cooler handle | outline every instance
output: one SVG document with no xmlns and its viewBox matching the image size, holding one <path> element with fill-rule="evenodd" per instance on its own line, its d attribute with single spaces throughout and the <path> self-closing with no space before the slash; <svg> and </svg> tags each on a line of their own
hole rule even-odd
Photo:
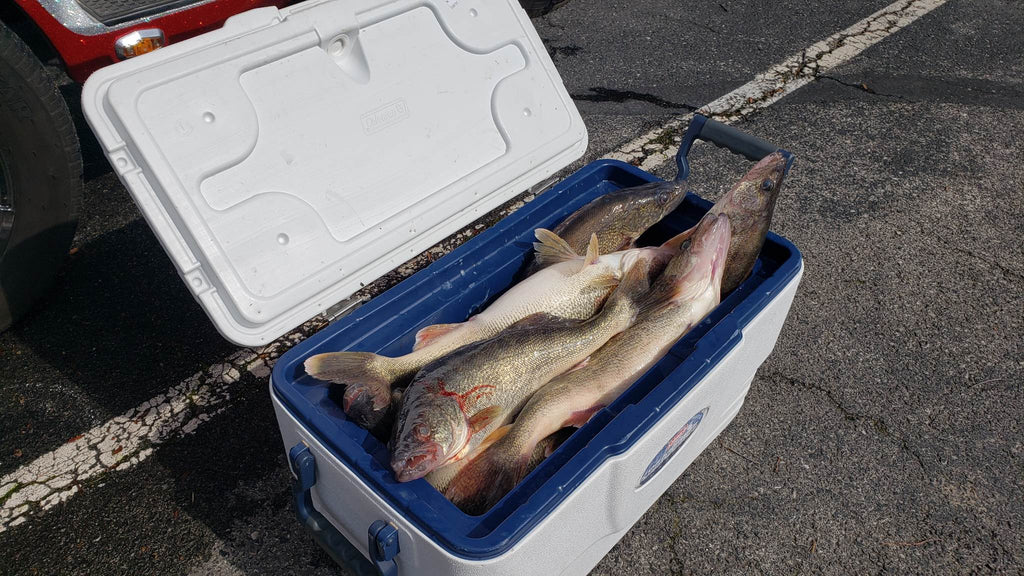
<svg viewBox="0 0 1024 576">
<path fill-rule="evenodd" d="M 316 459 L 307 446 L 300 443 L 290 449 L 289 454 L 293 477 L 293 493 L 298 519 L 312 534 L 317 543 L 330 555 L 335 562 L 348 568 L 357 576 L 398 576 L 398 566 L 394 559 L 399 552 L 398 533 L 395 527 L 381 520 L 375 521 L 368 530 L 368 550 L 372 558 L 372 563 L 315 508 L 312 500 L 311 491 L 316 482 Z"/>
<path fill-rule="evenodd" d="M 773 145 L 762 139 L 730 126 L 695 113 L 684 135 L 676 156 L 676 161 L 678 170 L 676 180 L 685 180 L 689 177 L 690 171 L 688 155 L 694 141 L 698 139 L 710 142 L 754 161 L 758 161 L 776 151 L 780 151 L 788 159 L 785 170 L 787 174 L 793 161 L 792 154 Z"/>
</svg>

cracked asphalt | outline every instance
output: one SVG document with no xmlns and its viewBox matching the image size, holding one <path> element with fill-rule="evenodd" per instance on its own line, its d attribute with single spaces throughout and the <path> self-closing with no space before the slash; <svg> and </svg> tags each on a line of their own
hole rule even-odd
<svg viewBox="0 0 1024 576">
<path fill-rule="evenodd" d="M 1024 39 L 1024 6 L 1008 0 L 953 0 L 822 76 L 807 66 L 804 86 L 765 109 L 743 114 L 736 126 L 793 151 L 798 158 L 776 210 L 772 229 L 795 242 L 805 257 L 805 275 L 774 352 L 757 374 L 739 416 L 599 564 L 593 574 L 1020 573 L 1024 570 L 1024 251 Z M 189 432 L 159 436 L 148 458 L 129 469 L 82 479 L 66 501 L 0 534 L 0 574 L 335 574 L 340 572 L 295 522 L 288 473 L 262 369 L 240 370 L 221 388 L 224 374 L 209 371 L 239 351 L 216 335 L 94 145 L 86 141 L 86 205 L 76 244 L 59 284 L 35 313 L 0 338 L 0 476 L 11 473 L 193 377 L 218 403 Z M 718 2 L 681 6 L 670 0 L 572 0 L 563 9 L 534 21 L 588 126 L 592 142 L 583 164 L 722 96 L 786 59 L 887 5 L 883 2 Z M 749 164 L 711 146 L 697 146 L 692 155 L 694 189 L 715 199 Z M 625 156 L 664 177 L 675 176 L 672 163 L 646 147 Z M 479 230 L 475 225 L 402 268 L 407 274 Z M 168 423 L 191 415 L 168 398 Z M 399 279 L 397 272 L 367 289 L 370 297 Z"/>
</svg>

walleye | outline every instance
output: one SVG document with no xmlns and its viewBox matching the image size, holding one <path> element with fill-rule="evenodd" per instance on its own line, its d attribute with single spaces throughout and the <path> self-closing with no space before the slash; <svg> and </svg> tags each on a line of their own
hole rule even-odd
<svg viewBox="0 0 1024 576">
<path fill-rule="evenodd" d="M 714 215 L 723 214 L 729 215 L 732 232 L 732 237 L 722 283 L 722 294 L 728 294 L 749 276 L 759 255 L 772 219 L 774 208 L 784 179 L 787 160 L 780 151 L 776 151 L 762 159 L 745 174 L 707 213 Z M 696 226 L 676 237 L 678 244 L 696 230 Z M 570 217 L 578 216 L 579 211 Z"/>
<path fill-rule="evenodd" d="M 638 302 L 648 290 L 647 261 L 639 261 L 631 267 L 599 313 L 589 320 L 579 321 L 538 314 L 525 318 L 493 338 L 463 348 L 440 360 L 426 366 L 418 373 L 404 395 L 391 442 L 391 465 L 399 482 L 415 480 L 442 466 L 471 454 L 490 432 L 511 420 L 536 390 L 554 377 L 580 363 L 616 334 L 627 328 L 634 320 L 638 311 Z"/>
<path fill-rule="evenodd" d="M 709 214 L 726 214 L 730 220 L 732 235 L 722 283 L 722 293 L 727 294 L 733 290 L 749 276 L 759 255 L 772 219 L 774 209 L 784 178 L 787 160 L 778 150 L 761 160 L 710 209 Z"/>
<path fill-rule="evenodd" d="M 686 195 L 685 180 L 677 180 L 669 182 L 653 182 L 605 194 L 590 202 L 567 217 L 552 231 L 564 240 L 577 253 L 583 253 L 592 234 L 597 234 L 600 252 L 605 253 L 628 249 L 634 247 L 636 239 L 649 228 L 678 207 Z M 527 274 L 537 271 L 544 266 L 544 262 L 534 261 L 528 269 Z"/>
<path fill-rule="evenodd" d="M 643 310 L 634 325 L 616 336 L 592 355 L 584 366 L 557 377 L 532 396 L 513 424 L 497 428 L 484 442 L 489 447 L 475 452 L 448 485 L 444 495 L 467 513 L 477 514 L 486 511 L 523 479 L 530 469 L 528 465 L 538 441 L 566 426 L 580 427 L 596 412 L 613 401 L 662 357 L 679 339 L 719 304 L 727 251 L 730 247 L 730 220 L 726 215 L 707 215 L 697 226 L 688 245 L 674 257 L 640 304 Z"/>
<path fill-rule="evenodd" d="M 683 239 L 680 235 L 660 247 L 632 249 L 599 256 L 598 241 L 593 235 L 585 257 L 581 257 L 550 231 L 538 229 L 536 233 L 538 258 L 553 264 L 512 287 L 483 311 L 464 322 L 427 326 L 416 333 L 416 343 L 412 352 L 403 356 L 389 357 L 367 352 L 339 352 L 316 354 L 303 363 L 307 374 L 319 379 L 347 385 L 341 405 L 348 416 L 365 428 L 372 428 L 386 415 L 391 404 L 391 387 L 412 376 L 423 367 L 466 345 L 492 337 L 522 319 L 537 313 L 579 320 L 590 318 L 598 311 L 625 271 L 638 260 L 651 260 L 653 267 L 660 271 Z"/>
</svg>

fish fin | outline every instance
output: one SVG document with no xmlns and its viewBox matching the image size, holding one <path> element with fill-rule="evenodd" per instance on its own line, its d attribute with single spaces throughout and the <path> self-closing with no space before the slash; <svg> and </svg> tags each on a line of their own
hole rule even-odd
<svg viewBox="0 0 1024 576">
<path fill-rule="evenodd" d="M 566 373 L 575 371 L 583 368 L 588 365 L 591 357 L 588 356 L 569 369 Z"/>
<path fill-rule="evenodd" d="M 475 434 L 485 429 L 497 419 L 501 414 L 501 407 L 497 405 L 491 405 L 477 412 L 469 419 L 468 423 L 470 430 L 470 434 Z"/>
<path fill-rule="evenodd" d="M 590 240 L 584 262 L 584 266 L 590 265 L 596 263 L 599 258 L 599 242 L 596 233 L 593 233 Z"/>
<path fill-rule="evenodd" d="M 596 288 L 602 288 L 613 289 L 620 284 L 620 278 L 613 272 L 609 272 L 606 274 L 601 274 L 593 279 L 591 285 Z"/>
<path fill-rule="evenodd" d="M 492 445 L 508 434 L 512 427 L 512 424 L 506 424 L 495 429 L 485 438 L 477 448 L 480 451 L 485 450 Z"/>
<path fill-rule="evenodd" d="M 453 323 L 449 324 L 440 324 L 430 325 L 423 328 L 416 333 L 413 351 L 416 351 L 430 344 L 439 338 L 449 333 L 462 326 L 462 323 Z"/>
<path fill-rule="evenodd" d="M 536 254 L 536 260 L 540 265 L 545 266 L 562 262 L 578 259 L 579 255 L 572 248 L 567 242 L 555 233 L 543 228 L 537 228 L 534 233 L 538 242 L 533 243 Z"/>
<path fill-rule="evenodd" d="M 609 302 L 626 300 L 631 301 L 638 301 L 641 297 L 649 292 L 650 286 L 648 272 L 650 264 L 647 260 L 639 259 L 627 270 L 621 279 L 618 286 L 609 298 Z"/>
<path fill-rule="evenodd" d="M 396 376 L 392 367 L 393 359 L 366 352 L 338 352 L 314 355 L 304 361 L 305 372 L 315 378 L 347 386 L 343 399 L 343 408 L 347 415 L 358 424 L 366 428 L 372 428 L 387 412 L 392 400 L 391 389 Z"/>
<path fill-rule="evenodd" d="M 646 298 L 640 305 L 637 314 L 645 316 L 645 317 L 658 314 L 667 309 L 678 305 L 673 299 L 664 299 Z"/>
<path fill-rule="evenodd" d="M 505 434 L 485 449 L 475 451 L 469 462 L 455 475 L 444 492 L 445 496 L 466 513 L 476 515 L 484 513 L 513 488 L 525 475 L 533 450 L 533 446 L 528 446 L 529 450 L 518 450 L 514 444 L 501 440 L 509 437 Z"/>
<path fill-rule="evenodd" d="M 569 415 L 563 423 L 563 426 L 568 426 L 578 428 L 583 426 L 590 418 L 605 406 L 601 404 L 596 404 L 584 409 L 575 411 Z"/>
<path fill-rule="evenodd" d="M 660 248 L 670 249 L 677 252 L 680 250 L 686 241 L 690 240 L 697 228 L 696 225 L 689 229 L 671 238 L 662 244 Z"/>
</svg>

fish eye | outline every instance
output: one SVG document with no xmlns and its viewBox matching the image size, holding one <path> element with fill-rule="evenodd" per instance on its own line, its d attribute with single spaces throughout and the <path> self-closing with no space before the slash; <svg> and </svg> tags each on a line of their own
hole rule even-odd
<svg viewBox="0 0 1024 576">
<path fill-rule="evenodd" d="M 420 423 L 415 425 L 413 432 L 416 437 L 421 440 L 425 440 L 429 438 L 431 432 L 430 427 L 422 423 Z"/>
<path fill-rule="evenodd" d="M 761 188 L 762 186 L 762 190 L 767 191 L 765 192 L 770 191 L 772 190 L 774 186 L 774 182 L 770 179 L 765 179 L 762 183 Z"/>
<path fill-rule="evenodd" d="M 660 204 L 667 204 L 670 198 L 668 192 L 660 192 L 656 197 L 656 201 Z"/>
</svg>

